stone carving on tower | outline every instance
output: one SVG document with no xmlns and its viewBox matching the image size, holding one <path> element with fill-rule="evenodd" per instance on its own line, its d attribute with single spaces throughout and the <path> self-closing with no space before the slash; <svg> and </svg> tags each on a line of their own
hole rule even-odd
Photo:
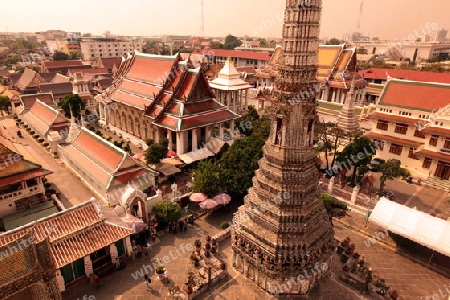
<svg viewBox="0 0 450 300">
<path fill-rule="evenodd" d="M 316 91 L 316 80 L 319 30 L 322 0 L 287 0 L 285 19 L 283 30 L 283 62 L 279 67 L 280 75 L 275 84 L 272 101 L 271 124 L 270 135 L 263 149 L 264 156 L 259 162 L 259 167 L 253 179 L 253 185 L 245 199 L 244 203 L 234 215 L 232 231 L 233 264 L 235 268 L 271 294 L 284 295 L 307 295 L 330 266 L 331 258 L 334 247 L 333 240 L 334 233 L 325 208 L 319 197 L 317 170 L 315 166 L 315 154 L 313 146 L 314 126 L 317 118 L 316 111 L 316 94 L 300 91 Z"/>
</svg>

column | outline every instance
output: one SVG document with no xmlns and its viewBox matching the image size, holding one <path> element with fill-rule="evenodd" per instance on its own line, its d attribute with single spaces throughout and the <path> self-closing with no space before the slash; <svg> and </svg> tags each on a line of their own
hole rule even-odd
<svg viewBox="0 0 450 300">
<path fill-rule="evenodd" d="M 91 255 L 88 255 L 84 257 L 85 273 L 88 278 L 90 278 L 91 275 L 93 275 L 93 267 L 92 262 L 90 256 Z"/>
<path fill-rule="evenodd" d="M 212 126 L 207 126 L 209 127 L 205 127 L 205 143 L 208 142 L 208 141 L 211 137 L 212 131 L 211 133 L 212 129 Z"/>
<path fill-rule="evenodd" d="M 167 132 L 167 138 L 169 142 L 168 145 L 169 150 L 172 150 L 173 148 L 172 133 L 169 129 Z"/>
<path fill-rule="evenodd" d="M 110 243 L 110 252 L 111 260 L 112 264 L 116 265 L 119 258 L 118 251 L 116 246 L 113 242 L 111 245 Z"/>
<path fill-rule="evenodd" d="M 185 153 L 184 144 L 184 136 L 185 132 L 177 132 L 176 137 L 177 141 L 176 142 L 176 151 L 177 155 L 180 155 Z"/>
<path fill-rule="evenodd" d="M 248 90 L 249 89 L 245 90 L 245 109 L 247 109 L 248 105 Z"/>
<path fill-rule="evenodd" d="M 223 124 L 219 124 L 219 137 L 222 141 L 224 138 L 224 129 Z"/>
<path fill-rule="evenodd" d="M 231 93 L 229 92 L 226 93 L 226 97 L 227 101 L 226 99 L 227 107 L 230 111 L 231 109 L 231 104 L 232 106 L 231 100 L 232 96 L 231 98 Z"/>
<path fill-rule="evenodd" d="M 239 92 L 237 91 L 235 91 L 231 93 L 232 97 L 233 105 L 233 112 L 236 112 L 237 110 L 237 103 L 239 99 Z"/>
<path fill-rule="evenodd" d="M 335 102 L 336 96 L 336 91 L 334 88 L 332 91 L 332 95 L 331 102 Z"/>
<path fill-rule="evenodd" d="M 130 239 L 130 236 L 127 236 L 125 239 L 125 246 L 127 255 L 131 257 L 132 255 L 133 250 L 132 247 Z"/>
<path fill-rule="evenodd" d="M 195 151 L 197 149 L 198 145 L 198 129 L 193 129 L 192 132 L 192 151 Z"/>
</svg>

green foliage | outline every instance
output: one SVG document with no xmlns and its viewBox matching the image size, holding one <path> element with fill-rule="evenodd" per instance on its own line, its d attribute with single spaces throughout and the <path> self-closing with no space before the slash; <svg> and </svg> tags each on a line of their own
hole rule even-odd
<svg viewBox="0 0 450 300">
<path fill-rule="evenodd" d="M 227 49 L 234 49 L 242 45 L 242 43 L 237 37 L 230 34 L 225 38 L 224 48 Z"/>
<path fill-rule="evenodd" d="M 209 197 L 213 197 L 218 194 L 220 188 L 220 184 L 218 180 L 220 170 L 218 166 L 212 162 L 208 160 L 204 161 L 201 161 L 193 172 L 193 192 L 202 193 L 206 194 Z"/>
<path fill-rule="evenodd" d="M 395 179 L 396 178 L 401 177 L 406 178 L 410 176 L 410 172 L 406 169 L 402 168 L 398 160 L 395 160 L 391 159 L 380 165 L 380 170 L 381 174 L 380 179 L 380 191 L 383 191 L 385 186 L 386 181 Z"/>
<path fill-rule="evenodd" d="M 182 214 L 182 210 L 180 206 L 176 203 L 173 203 L 169 201 L 164 200 L 157 203 L 156 203 L 154 207 L 152 209 L 152 213 L 156 214 L 157 217 L 160 218 L 166 222 L 173 222 L 177 221 L 181 218 Z"/>
<path fill-rule="evenodd" d="M 159 274 L 163 274 L 165 270 L 164 266 L 157 266 L 155 270 L 156 273 Z"/>
<path fill-rule="evenodd" d="M 229 190 L 244 195 L 252 184 L 252 180 L 255 170 L 258 169 L 258 160 L 263 156 L 262 148 L 270 132 L 270 121 L 267 117 L 262 119 L 258 120 L 253 125 L 253 131 L 251 135 L 247 137 L 243 137 L 235 141 L 226 153 L 224 153 L 219 162 L 219 164 L 221 171 L 219 176 L 221 184 Z"/>
<path fill-rule="evenodd" d="M 95 130 L 95 134 L 99 136 L 102 136 L 102 134 L 100 130 Z"/>
<path fill-rule="evenodd" d="M 326 42 L 326 45 L 339 45 L 343 42 L 342 41 L 336 38 L 332 38 Z"/>
<path fill-rule="evenodd" d="M 48 144 L 50 143 L 47 142 L 43 143 L 44 148 L 45 147 L 48 147 L 50 145 Z"/>
<path fill-rule="evenodd" d="M 6 58 L 6 63 L 9 65 L 13 65 L 17 63 L 21 60 L 20 56 L 16 55 L 12 55 L 14 56 L 10 56 Z"/>
<path fill-rule="evenodd" d="M 8 109 L 11 105 L 11 103 L 8 97 L 4 95 L 0 95 L 0 110 L 2 110 L 6 112 L 8 112 Z"/>
<path fill-rule="evenodd" d="M 34 138 L 37 139 L 39 138 L 39 134 L 37 134 L 33 135 Z"/>
<path fill-rule="evenodd" d="M 236 124 L 238 124 L 237 127 L 240 132 L 241 136 L 242 135 L 250 136 L 253 132 L 253 128 L 256 121 L 259 120 L 259 116 L 255 107 L 251 105 L 249 105 L 247 114 L 246 114 L 239 119 L 237 120 Z"/>
<path fill-rule="evenodd" d="M 156 164 L 158 163 L 167 156 L 168 150 L 168 140 L 166 139 L 162 139 L 160 143 L 155 143 L 150 145 L 147 149 L 145 153 L 145 157 L 148 164 Z"/>
<path fill-rule="evenodd" d="M 201 247 L 202 243 L 199 239 L 195 240 L 194 245 L 194 246 L 199 247 Z"/>
<path fill-rule="evenodd" d="M 351 178 L 351 184 L 355 186 L 356 177 L 356 173 L 359 168 L 367 165 L 371 161 L 374 154 L 376 154 L 375 145 L 371 140 L 366 137 L 362 136 L 357 136 L 351 143 L 346 146 L 342 152 L 337 154 L 337 161 L 343 166 L 347 166 L 348 170 L 352 166 L 354 167 L 353 172 Z M 351 165 L 347 164 L 350 160 Z"/>
<path fill-rule="evenodd" d="M 223 230 L 227 229 L 230 225 L 230 223 L 226 221 L 224 221 L 220 224 L 220 228 Z"/>
<path fill-rule="evenodd" d="M 58 106 L 62 108 L 64 111 L 67 118 L 70 118 L 70 111 L 72 111 L 73 115 L 77 118 L 79 118 L 81 114 L 81 110 L 85 110 L 85 102 L 79 95 L 75 94 L 67 94 L 58 104 Z"/>
<path fill-rule="evenodd" d="M 358 54 L 368 54 L 368 50 L 363 48 L 358 48 L 357 53 Z"/>
<path fill-rule="evenodd" d="M 347 209 L 347 205 L 345 203 L 338 201 L 338 200 L 327 193 L 321 193 L 319 197 L 320 197 L 323 202 L 325 207 L 328 211 L 334 208 Z"/>
<path fill-rule="evenodd" d="M 57 51 L 55 51 L 53 55 L 53 60 L 56 61 L 69 60 L 70 58 L 71 57 L 67 54 L 63 52 Z"/>
<path fill-rule="evenodd" d="M 154 144 L 154 140 L 152 139 L 148 139 L 145 141 L 147 146 L 152 146 L 150 145 Z"/>
<path fill-rule="evenodd" d="M 38 141 L 39 143 L 43 143 L 44 141 L 44 139 L 43 138 L 39 138 Z"/>
<path fill-rule="evenodd" d="M 35 134 L 35 131 L 34 130 L 30 130 L 30 134 L 33 135 Z"/>
</svg>

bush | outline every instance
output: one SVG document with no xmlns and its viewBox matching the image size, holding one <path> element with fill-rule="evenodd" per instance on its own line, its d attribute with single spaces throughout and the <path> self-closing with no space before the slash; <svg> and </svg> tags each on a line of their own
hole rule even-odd
<svg viewBox="0 0 450 300">
<path fill-rule="evenodd" d="M 223 230 L 227 229 L 230 225 L 230 223 L 226 221 L 225 221 L 220 224 L 220 228 Z"/>
<path fill-rule="evenodd" d="M 155 271 L 157 274 L 163 274 L 165 270 L 164 266 L 158 266 Z"/>
<path fill-rule="evenodd" d="M 27 129 L 30 127 L 26 124 L 25 123 L 24 128 L 28 128 Z"/>
<path fill-rule="evenodd" d="M 96 130 L 95 133 L 97 135 L 102 136 L 102 134 L 100 130 Z"/>
<path fill-rule="evenodd" d="M 44 183 L 44 185 L 45 189 L 49 189 L 50 188 L 52 184 L 48 182 Z"/>
<path fill-rule="evenodd" d="M 26 129 L 31 135 L 31 128 L 27 127 Z"/>
<path fill-rule="evenodd" d="M 48 147 L 50 145 L 48 144 L 50 143 L 47 142 L 43 143 L 44 148 L 45 147 Z"/>
<path fill-rule="evenodd" d="M 39 134 L 35 134 L 32 136 L 36 139 L 38 139 L 40 137 Z"/>
<path fill-rule="evenodd" d="M 33 131 L 32 129 L 30 132 L 31 135 L 34 135 L 35 133 L 34 129 Z"/>
<path fill-rule="evenodd" d="M 39 143 L 43 143 L 44 141 L 44 139 L 43 138 L 39 138 L 38 141 Z"/>
<path fill-rule="evenodd" d="M 181 207 L 177 203 L 173 203 L 169 201 L 163 201 L 165 200 L 161 201 L 158 201 L 152 209 L 152 213 L 156 214 L 156 216 L 160 218 L 166 222 L 174 222 L 180 219 L 182 215 L 182 211 Z"/>
<path fill-rule="evenodd" d="M 95 131 L 95 127 L 92 126 L 88 129 L 90 129 L 90 131 Z"/>
</svg>

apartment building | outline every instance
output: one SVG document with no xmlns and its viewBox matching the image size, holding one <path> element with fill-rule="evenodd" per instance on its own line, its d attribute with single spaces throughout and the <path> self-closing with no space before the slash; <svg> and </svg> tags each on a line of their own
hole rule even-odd
<svg viewBox="0 0 450 300">
<path fill-rule="evenodd" d="M 80 43 L 82 58 L 85 61 L 96 61 L 100 58 L 123 57 L 133 53 L 136 51 L 142 52 L 143 42 L 144 41 L 138 40 L 139 41 L 123 40 L 107 38 L 84 38 Z"/>
</svg>

